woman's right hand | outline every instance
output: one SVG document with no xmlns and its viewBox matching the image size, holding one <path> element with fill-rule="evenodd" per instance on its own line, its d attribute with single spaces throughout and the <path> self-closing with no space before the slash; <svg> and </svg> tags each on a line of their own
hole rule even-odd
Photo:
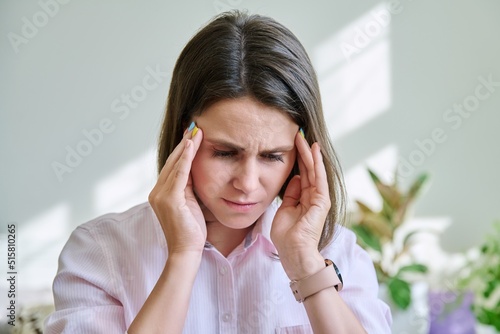
<svg viewBox="0 0 500 334">
<path fill-rule="evenodd" d="M 195 128 L 190 131 L 186 131 L 181 141 L 169 156 L 161 171 L 156 184 L 149 195 L 149 201 L 160 223 L 166 238 L 169 253 L 165 266 L 154 287 L 144 304 L 128 329 L 129 333 L 182 333 L 189 305 L 192 290 L 202 257 L 202 253 L 207 236 L 207 231 L 204 216 L 193 191 L 191 172 L 192 163 L 202 141 L 203 134 L 201 130 Z"/>
<path fill-rule="evenodd" d="M 186 130 L 182 140 L 169 156 L 161 171 L 156 184 L 149 195 L 149 201 L 160 223 L 166 238 L 169 256 L 176 253 L 197 252 L 202 252 L 207 238 L 207 231 L 204 217 L 193 191 L 191 175 L 191 165 L 202 140 L 203 134 L 201 130 L 195 126 L 190 132 Z"/>
</svg>

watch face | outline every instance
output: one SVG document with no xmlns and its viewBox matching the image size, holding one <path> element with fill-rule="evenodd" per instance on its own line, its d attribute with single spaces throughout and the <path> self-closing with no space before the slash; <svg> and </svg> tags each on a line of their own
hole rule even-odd
<svg viewBox="0 0 500 334">
<path fill-rule="evenodd" d="M 335 264 L 335 263 L 332 262 L 334 268 L 339 279 L 342 284 L 343 284 L 343 281 L 342 276 L 339 269 L 338 268 Z"/>
</svg>

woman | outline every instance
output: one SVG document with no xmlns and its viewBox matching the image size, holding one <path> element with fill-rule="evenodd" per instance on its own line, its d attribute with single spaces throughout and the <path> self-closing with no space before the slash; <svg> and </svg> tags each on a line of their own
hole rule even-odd
<svg viewBox="0 0 500 334">
<path fill-rule="evenodd" d="M 352 232 L 336 224 L 343 217 L 344 195 L 341 172 L 325 126 L 316 76 L 304 48 L 290 31 L 270 18 L 231 12 L 217 17 L 194 36 L 181 53 L 174 69 L 159 146 L 159 178 L 146 203 L 135 207 L 124 213 L 106 215 L 76 228 L 61 255 L 59 271 L 54 283 L 56 310 L 45 322 L 49 333 L 205 333 L 388 333 L 391 319 L 388 307 L 377 298 L 378 287 L 372 263 L 366 253 L 357 246 Z"/>
</svg>

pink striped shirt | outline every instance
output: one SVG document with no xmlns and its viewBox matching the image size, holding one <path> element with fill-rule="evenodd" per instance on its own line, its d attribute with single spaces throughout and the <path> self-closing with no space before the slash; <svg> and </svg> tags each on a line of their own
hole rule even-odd
<svg viewBox="0 0 500 334">
<path fill-rule="evenodd" d="M 143 203 L 123 213 L 105 215 L 80 226 L 71 235 L 60 256 L 58 273 L 54 281 L 53 288 L 56 310 L 46 321 L 45 333 L 124 333 L 140 310 L 163 270 L 167 256 L 166 242 L 160 224 L 148 203 Z M 253 230 L 242 243 L 226 258 L 210 245 L 206 247 L 194 285 L 183 333 L 313 333 L 303 304 L 296 302 L 289 288 L 289 281 L 279 261 L 269 256 L 276 251 L 269 237 L 270 225 L 280 202 L 275 201 L 257 222 Z M 356 243 L 354 233 L 340 226 L 332 243 L 322 251 L 323 257 L 332 259 L 340 269 L 344 280 L 344 286 L 340 294 L 369 333 L 390 333 L 391 315 L 388 306 L 377 298 L 378 286 L 373 265 L 368 255 Z"/>
</svg>

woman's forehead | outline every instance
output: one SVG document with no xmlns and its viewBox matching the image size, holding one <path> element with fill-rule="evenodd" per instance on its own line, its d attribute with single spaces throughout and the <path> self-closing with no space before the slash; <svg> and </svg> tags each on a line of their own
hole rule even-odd
<svg viewBox="0 0 500 334">
<path fill-rule="evenodd" d="M 194 121 L 201 127 L 203 125 L 216 125 L 234 127 L 256 128 L 273 128 L 274 131 L 277 131 L 284 127 L 288 127 L 295 124 L 289 115 L 282 111 L 274 107 L 263 104 L 250 97 L 244 97 L 236 99 L 225 99 L 212 104 L 199 115 L 194 117 Z"/>
<path fill-rule="evenodd" d="M 244 143 L 252 146 L 258 143 L 259 147 L 271 145 L 272 146 L 289 145 L 290 140 L 293 144 L 294 137 L 299 128 L 288 115 L 276 108 L 262 104 L 250 98 L 241 98 L 220 101 L 212 105 L 204 111 L 201 115 L 194 118 L 195 122 L 204 132 L 204 136 L 207 141 L 232 143 L 243 147 Z"/>
</svg>

